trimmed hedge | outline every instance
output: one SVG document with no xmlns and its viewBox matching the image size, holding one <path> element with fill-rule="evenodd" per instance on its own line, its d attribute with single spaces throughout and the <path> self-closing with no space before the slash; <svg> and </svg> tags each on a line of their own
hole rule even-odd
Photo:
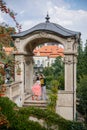
<svg viewBox="0 0 87 130">
<path fill-rule="evenodd" d="M 14 103 L 7 98 L 3 97 L 4 98 L 0 98 L 0 106 L 2 110 L 1 109 L 2 114 L 4 114 L 7 118 L 7 119 L 9 122 L 10 123 L 10 127 L 5 129 L 6 130 L 52 130 L 51 127 L 52 126 L 57 126 L 57 129 L 60 130 L 86 130 L 85 126 L 84 125 L 84 124 L 77 122 L 70 121 L 66 120 L 65 119 L 61 117 L 57 114 L 51 111 L 32 107 L 22 108 L 18 108 L 15 103 Z M 34 122 L 30 120 L 29 121 L 29 116 L 33 116 L 38 118 L 39 119 L 43 119 L 46 123 L 48 127 L 47 129 L 41 126 L 38 122 Z M 14 107 L 17 107 L 17 110 L 14 109 Z M 4 130 L 2 129 L 0 129 L 0 130 Z"/>
</svg>

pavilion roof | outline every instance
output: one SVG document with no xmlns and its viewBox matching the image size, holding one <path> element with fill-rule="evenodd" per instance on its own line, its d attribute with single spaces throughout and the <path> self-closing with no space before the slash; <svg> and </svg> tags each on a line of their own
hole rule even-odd
<svg viewBox="0 0 87 130">
<path fill-rule="evenodd" d="M 14 34 L 10 35 L 14 38 L 16 38 L 23 37 L 32 33 L 37 33 L 39 31 L 43 31 L 48 32 L 49 30 L 49 33 L 53 33 L 52 32 L 56 34 L 57 35 L 59 35 L 63 37 L 70 37 L 75 36 L 79 38 L 81 34 L 81 33 L 76 31 L 72 31 L 63 27 L 58 24 L 50 22 L 43 22 L 45 23 L 40 23 L 33 27 L 27 30 L 16 34 Z"/>
</svg>

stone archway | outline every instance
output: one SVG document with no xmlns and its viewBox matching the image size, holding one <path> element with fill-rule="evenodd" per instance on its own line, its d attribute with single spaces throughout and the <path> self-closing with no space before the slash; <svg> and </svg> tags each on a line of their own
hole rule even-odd
<svg viewBox="0 0 87 130">
<path fill-rule="evenodd" d="M 33 83 L 33 61 L 33 51 L 36 46 L 43 43 L 48 42 L 54 42 L 61 43 L 64 47 L 64 55 L 65 73 L 65 90 L 62 90 L 58 92 L 58 99 L 56 107 L 56 112 L 62 116 L 67 119 L 73 120 L 75 119 L 76 109 L 76 71 L 77 47 L 79 42 L 80 34 L 79 32 L 74 32 L 66 29 L 57 24 L 51 23 L 48 21 L 45 22 L 47 23 L 43 23 L 39 24 L 25 32 L 13 35 L 12 36 L 15 41 L 15 45 L 17 49 L 17 51 L 15 54 L 15 60 L 19 62 L 19 65 L 22 71 L 21 70 L 21 75 L 17 75 L 16 71 L 17 69 L 17 65 L 15 68 L 15 80 L 17 81 L 21 80 L 22 81 L 21 86 L 21 91 L 22 103 L 24 100 L 24 93 L 30 92 L 31 91 L 31 87 Z"/>
</svg>

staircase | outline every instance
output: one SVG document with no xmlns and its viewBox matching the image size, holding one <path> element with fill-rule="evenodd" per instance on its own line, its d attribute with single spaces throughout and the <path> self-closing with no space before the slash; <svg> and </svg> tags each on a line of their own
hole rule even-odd
<svg viewBox="0 0 87 130">
<path fill-rule="evenodd" d="M 25 100 L 23 106 L 24 107 L 32 106 L 44 109 L 48 108 L 47 107 L 47 101 L 41 100 L 32 100 L 32 96 L 33 95 L 30 94 L 26 95 Z"/>
</svg>

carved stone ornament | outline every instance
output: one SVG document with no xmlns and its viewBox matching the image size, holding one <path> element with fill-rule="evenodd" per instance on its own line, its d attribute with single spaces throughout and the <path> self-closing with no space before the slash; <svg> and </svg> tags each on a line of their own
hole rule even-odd
<svg viewBox="0 0 87 130">
<path fill-rule="evenodd" d="M 48 34 L 45 32 L 41 32 L 38 34 L 42 37 L 48 37 Z"/>
<path fill-rule="evenodd" d="M 28 66 L 31 62 L 30 61 L 26 61 L 26 63 Z"/>
<path fill-rule="evenodd" d="M 16 43 L 20 43 L 20 39 L 18 37 L 15 41 Z"/>
<path fill-rule="evenodd" d="M 65 56 L 64 59 L 64 63 L 69 65 L 74 63 L 72 57 L 70 56 Z"/>
<path fill-rule="evenodd" d="M 28 65 L 32 63 L 33 65 L 34 61 L 33 59 L 29 59 L 31 60 L 26 61 L 27 66 Z"/>
</svg>

